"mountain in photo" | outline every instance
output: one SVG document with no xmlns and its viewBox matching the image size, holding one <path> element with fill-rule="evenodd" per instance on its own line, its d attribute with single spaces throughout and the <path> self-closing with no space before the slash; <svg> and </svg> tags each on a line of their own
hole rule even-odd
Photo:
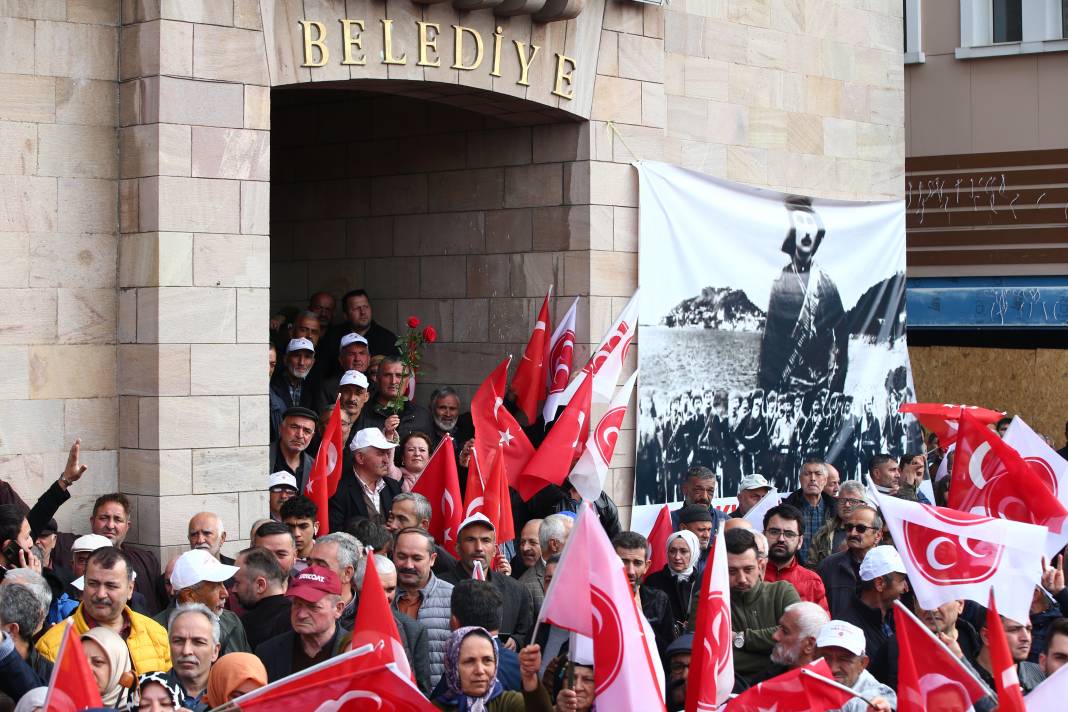
<svg viewBox="0 0 1068 712">
<path fill-rule="evenodd" d="M 905 337 L 905 297 L 906 279 L 904 273 L 898 273 L 891 277 L 876 283 L 868 288 L 846 315 L 851 335 L 865 339 L 872 343 L 883 343 L 888 342 L 892 345 L 896 340 Z M 886 317 L 893 314 L 892 318 Z"/>
<path fill-rule="evenodd" d="M 670 327 L 695 327 L 727 331 L 746 332 L 758 332 L 764 329 L 766 314 L 751 302 L 744 291 L 723 287 L 704 287 L 699 295 L 682 301 L 663 318 L 661 324 Z"/>
</svg>

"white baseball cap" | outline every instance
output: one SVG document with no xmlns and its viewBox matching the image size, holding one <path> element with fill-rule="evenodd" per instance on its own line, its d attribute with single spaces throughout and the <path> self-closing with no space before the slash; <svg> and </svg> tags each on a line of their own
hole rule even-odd
<svg viewBox="0 0 1068 712">
<path fill-rule="evenodd" d="M 277 486 L 290 486 L 295 492 L 298 488 L 296 478 L 290 473 L 284 470 L 275 472 L 269 475 L 268 482 L 268 490 Z"/>
<path fill-rule="evenodd" d="M 893 572 L 908 574 L 899 553 L 893 545 L 878 545 L 868 551 L 859 567 L 859 576 L 862 581 L 870 581 Z"/>
<path fill-rule="evenodd" d="M 364 448 L 371 447 L 383 450 L 393 449 L 398 445 L 386 439 L 382 431 L 378 428 L 371 427 L 362 429 L 357 432 L 350 445 L 350 449 L 354 452 Z"/>
<path fill-rule="evenodd" d="M 302 350 L 310 351 L 314 354 L 315 350 L 314 345 L 309 339 L 303 338 L 295 338 L 290 341 L 287 347 L 286 354 Z"/>
<path fill-rule="evenodd" d="M 841 620 L 831 620 L 820 628 L 816 637 L 816 648 L 833 647 L 842 648 L 858 656 L 865 654 L 866 646 L 866 641 L 864 633 L 859 627 Z"/>
<path fill-rule="evenodd" d="M 203 581 L 216 582 L 225 582 L 234 576 L 240 568 L 223 564 L 208 552 L 200 549 L 195 549 L 183 553 L 175 563 L 170 579 L 173 588 L 177 591 L 194 586 Z"/>
<path fill-rule="evenodd" d="M 339 382 L 339 387 L 350 386 L 357 386 L 367 390 L 368 386 L 368 381 L 365 375 L 359 371 L 349 370 L 343 374 Z"/>
<path fill-rule="evenodd" d="M 481 524 L 495 530 L 495 526 L 487 516 L 480 512 L 475 512 L 462 521 L 457 530 L 457 536 L 464 529 L 469 526 L 475 524 Z"/>
<path fill-rule="evenodd" d="M 368 346 L 368 341 L 362 336 L 354 332 L 345 335 L 341 338 L 340 345 L 340 349 L 343 350 L 347 347 L 355 343 L 363 344 L 363 345 Z"/>
<path fill-rule="evenodd" d="M 741 478 L 738 489 L 739 492 L 753 489 L 766 488 L 771 488 L 772 486 L 762 474 L 756 473 Z"/>
<path fill-rule="evenodd" d="M 74 540 L 71 548 L 72 552 L 85 551 L 91 552 L 101 548 L 112 546 L 112 542 L 104 536 L 95 534 L 87 534 L 81 536 Z"/>
</svg>

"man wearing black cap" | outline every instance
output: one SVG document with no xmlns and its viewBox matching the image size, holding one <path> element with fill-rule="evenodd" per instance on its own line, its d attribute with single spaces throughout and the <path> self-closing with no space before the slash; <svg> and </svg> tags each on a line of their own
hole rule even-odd
<svg viewBox="0 0 1068 712">
<path fill-rule="evenodd" d="M 303 491 L 314 460 L 305 452 L 313 437 L 318 420 L 316 413 L 308 408 L 293 405 L 284 412 L 278 440 L 271 449 L 268 473 L 284 471 L 293 475 L 297 482 L 298 492 Z"/>
<path fill-rule="evenodd" d="M 699 577 L 705 566 L 711 548 L 710 543 L 714 534 L 714 517 L 707 507 L 695 504 L 687 505 L 680 509 L 678 518 L 679 522 L 678 530 L 688 530 L 696 536 L 700 544 L 701 550 L 699 559 L 695 564 L 695 575 Z"/>
<path fill-rule="evenodd" d="M 693 633 L 688 633 L 679 637 L 668 646 L 665 652 L 665 657 L 667 661 L 667 683 L 666 700 L 668 712 L 681 712 L 685 709 L 686 692 L 693 640 Z"/>
</svg>

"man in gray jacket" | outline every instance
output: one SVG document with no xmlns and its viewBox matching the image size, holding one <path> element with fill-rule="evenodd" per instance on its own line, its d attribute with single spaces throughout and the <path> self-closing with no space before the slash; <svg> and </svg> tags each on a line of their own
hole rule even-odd
<svg viewBox="0 0 1068 712">
<path fill-rule="evenodd" d="M 431 572 L 437 557 L 434 538 L 425 530 L 418 528 L 406 528 L 397 533 L 393 549 L 393 560 L 397 570 L 397 591 L 393 607 L 424 625 L 429 639 L 429 654 L 431 686 L 436 685 L 444 670 L 445 644 L 452 632 L 450 627 L 452 584 L 438 578 Z"/>
</svg>

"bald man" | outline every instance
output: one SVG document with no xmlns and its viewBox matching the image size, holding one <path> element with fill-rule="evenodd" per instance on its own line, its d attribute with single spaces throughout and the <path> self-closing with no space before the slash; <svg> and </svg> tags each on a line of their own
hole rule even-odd
<svg viewBox="0 0 1068 712">
<path fill-rule="evenodd" d="M 220 517 L 212 512 L 204 511 L 196 514 L 189 520 L 187 537 L 191 549 L 201 549 L 206 551 L 226 565 L 234 565 L 234 560 L 222 554 L 221 550 L 226 540 L 226 534 L 225 527 Z"/>
</svg>

